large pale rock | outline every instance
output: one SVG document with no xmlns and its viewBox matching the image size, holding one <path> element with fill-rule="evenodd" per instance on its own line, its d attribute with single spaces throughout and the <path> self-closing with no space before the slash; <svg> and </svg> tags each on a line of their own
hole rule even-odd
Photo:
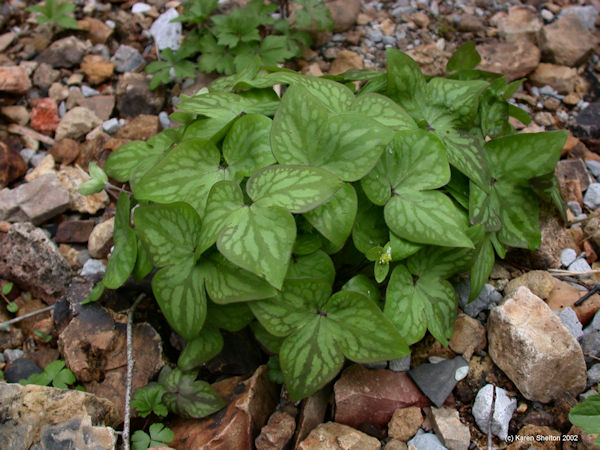
<svg viewBox="0 0 600 450">
<path fill-rule="evenodd" d="M 552 401 L 566 392 L 574 396 L 583 391 L 586 386 L 586 367 L 581 348 L 575 339 L 558 318 L 542 300 L 525 287 L 520 287 L 514 295 L 499 306 L 493 309 L 488 320 L 488 330 L 489 354 L 494 362 L 515 384 L 524 397 L 530 400 L 546 403 Z M 548 380 L 548 374 L 552 374 L 552 378 Z"/>
<path fill-rule="evenodd" d="M 378 370 L 369 370 L 360 365 L 353 365 L 345 370 L 334 386 L 336 410 L 334 421 L 358 428 L 363 424 L 371 424 L 379 428 L 384 428 L 391 418 L 396 409 L 411 406 L 428 406 L 430 403 L 406 373 L 382 369 Z"/>
<path fill-rule="evenodd" d="M 518 7 L 512 7 L 507 15 L 500 17 L 497 24 L 500 35 L 508 41 L 512 41 L 524 38 L 535 43 L 537 34 L 542 28 L 542 23 L 537 14 L 528 8 Z"/>
<path fill-rule="evenodd" d="M 268 368 L 263 365 L 258 368 L 254 375 L 245 381 L 239 377 L 230 378 L 213 384 L 214 389 L 228 402 L 228 406 L 218 413 L 203 419 L 197 419 L 179 420 L 170 427 L 176 435 L 171 446 L 180 450 L 215 449 L 222 449 L 251 450 L 254 440 L 274 409 L 279 399 L 278 387 L 268 379 Z"/>
<path fill-rule="evenodd" d="M 82 213 L 91 214 L 95 214 L 109 204 L 109 199 L 108 195 L 104 190 L 89 196 L 84 196 L 78 192 L 79 186 L 90 179 L 89 175 L 75 167 L 67 166 L 62 166 L 56 175 L 62 185 L 67 191 L 70 197 L 70 209 Z"/>
<path fill-rule="evenodd" d="M 568 94 L 574 91 L 578 76 L 576 69 L 564 66 L 546 63 L 540 63 L 534 72 L 529 77 L 530 81 L 537 86 L 541 86 L 548 85 L 552 87 L 561 94 Z"/>
<path fill-rule="evenodd" d="M 480 54 L 482 59 L 478 67 L 483 70 L 502 73 L 509 82 L 525 76 L 535 70 L 541 59 L 541 52 L 534 44 L 524 38 L 513 42 L 505 42 L 497 41 L 477 46 L 477 50 Z"/>
<path fill-rule="evenodd" d="M 4 279 L 13 280 L 20 285 L 23 290 L 29 291 L 35 296 L 51 304 L 57 301 L 64 293 L 72 276 L 71 269 L 55 245 L 42 230 L 29 223 L 14 223 L 6 234 L 0 234 L 0 277 Z"/>
<path fill-rule="evenodd" d="M 577 17 L 573 14 L 569 14 L 550 24 L 543 27 L 539 35 L 539 45 L 546 60 L 552 63 L 569 66 L 576 66 L 584 62 L 591 53 L 594 47 L 595 39 L 594 35 L 587 31 Z"/>
<path fill-rule="evenodd" d="M 25 67 L 19 66 L 7 66 L 5 67 L 0 67 L 0 91 L 18 94 L 26 93 L 32 87 L 28 72 Z"/>
<path fill-rule="evenodd" d="M 107 399 L 117 406 L 120 420 L 124 411 L 126 376 L 126 316 L 113 313 L 94 303 L 81 308 L 79 314 L 73 318 L 59 336 L 58 345 L 67 365 L 88 391 Z M 158 372 L 164 364 L 161 336 L 147 323 L 138 323 L 133 326 L 133 357 L 135 361 L 135 368 L 133 376 L 133 392 L 147 384 Z"/>
<path fill-rule="evenodd" d="M 55 138 L 57 141 L 67 138 L 77 140 L 96 127 L 102 124 L 102 121 L 97 117 L 93 111 L 83 107 L 74 107 L 63 116 L 56 130 Z"/>
<path fill-rule="evenodd" d="M 460 421 L 458 410 L 444 407 L 440 408 L 431 407 L 430 416 L 434 431 L 443 444 L 450 450 L 468 450 L 471 438 L 469 427 Z"/>
<path fill-rule="evenodd" d="M 346 425 L 333 422 L 327 422 L 314 429 L 305 440 L 301 442 L 297 448 L 299 450 L 377 450 L 381 448 L 381 444 L 377 439 Z"/>
<path fill-rule="evenodd" d="M 119 423 L 118 415 L 114 405 L 109 401 L 84 392 L 33 385 L 25 385 L 0 383 L 0 415 L 2 422 L 0 429 L 0 441 L 3 449 L 8 450 L 35 448 L 44 448 L 113 449 L 116 442 L 116 437 L 111 429 L 104 426 L 91 426 L 101 424 L 114 427 Z M 90 440 L 96 445 L 90 448 Z M 87 444 L 84 439 L 86 435 L 89 439 Z"/>
</svg>

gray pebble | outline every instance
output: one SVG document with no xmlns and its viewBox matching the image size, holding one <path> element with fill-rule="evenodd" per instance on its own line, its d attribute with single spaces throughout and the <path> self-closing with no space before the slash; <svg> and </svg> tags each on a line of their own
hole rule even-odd
<svg viewBox="0 0 600 450">
<path fill-rule="evenodd" d="M 584 27 L 589 31 L 593 30 L 595 28 L 595 24 L 599 16 L 598 12 L 594 6 L 574 6 L 565 8 L 559 13 L 559 18 L 572 14 L 576 16 Z"/>
<path fill-rule="evenodd" d="M 363 366 L 369 369 L 385 369 L 387 366 L 387 361 L 383 360 L 385 361 L 381 361 L 370 363 L 364 363 Z"/>
<path fill-rule="evenodd" d="M 581 402 L 583 401 L 587 398 L 593 395 L 598 395 L 598 393 L 597 391 L 593 389 L 590 389 L 580 394 L 579 395 L 578 397 Z"/>
<path fill-rule="evenodd" d="M 22 157 L 25 161 L 25 162 L 29 163 L 31 159 L 36 152 L 35 150 L 27 148 L 25 148 L 20 151 L 21 158 Z"/>
<path fill-rule="evenodd" d="M 462 310 L 468 315 L 475 318 L 483 311 L 490 309 L 502 300 L 502 294 L 496 290 L 494 286 L 490 284 L 485 284 L 484 287 L 476 299 L 469 303 L 470 284 L 468 278 L 458 283 L 455 288 L 459 296 L 459 303 Z"/>
<path fill-rule="evenodd" d="M 98 95 L 100 95 L 100 92 L 97 90 L 85 85 L 82 85 L 81 87 L 81 91 L 85 98 L 86 97 L 90 97 Z"/>
<path fill-rule="evenodd" d="M 180 16 L 175 8 L 171 8 L 166 11 L 155 20 L 150 28 L 150 32 L 152 35 L 158 49 L 161 50 L 168 48 L 175 50 L 179 49 L 182 33 L 182 22 L 174 22 L 172 21 Z"/>
<path fill-rule="evenodd" d="M 590 369 L 588 369 L 587 374 L 587 388 L 590 388 L 599 384 L 600 382 L 600 363 L 595 363 L 597 364 L 592 365 Z"/>
<path fill-rule="evenodd" d="M 554 18 L 554 14 L 550 11 L 546 9 L 542 9 L 541 14 L 542 19 L 547 22 L 549 22 L 553 20 Z"/>
<path fill-rule="evenodd" d="M 101 275 L 105 273 L 106 267 L 101 260 L 93 259 L 89 258 L 85 263 L 79 273 L 79 275 L 84 276 L 88 276 Z"/>
<path fill-rule="evenodd" d="M 83 249 L 77 253 L 77 262 L 82 266 L 92 257 L 87 249 Z"/>
<path fill-rule="evenodd" d="M 382 40 L 384 45 L 391 46 L 395 45 L 396 41 L 396 39 L 392 36 L 383 36 Z"/>
<path fill-rule="evenodd" d="M 495 397 L 494 408 L 491 426 L 491 433 L 505 441 L 508 435 L 509 424 L 513 414 L 517 406 L 517 399 L 509 397 L 506 390 L 495 386 L 491 384 L 487 384 L 482 388 L 478 392 L 472 409 L 472 413 L 479 428 L 485 435 L 490 431 L 490 412 L 492 404 L 493 391 L 495 388 Z"/>
<path fill-rule="evenodd" d="M 588 263 L 584 258 L 578 258 L 572 263 L 568 266 L 568 270 L 572 272 L 586 272 L 592 270 L 590 265 Z M 590 276 L 588 275 L 582 275 L 585 276 Z"/>
<path fill-rule="evenodd" d="M 29 162 L 32 167 L 37 167 L 41 162 L 47 155 L 47 153 L 42 151 L 39 151 L 32 155 Z"/>
<path fill-rule="evenodd" d="M 410 368 L 411 357 L 410 354 L 409 355 L 405 357 L 392 360 L 389 361 L 389 369 L 396 372 L 404 372 L 409 370 Z"/>
<path fill-rule="evenodd" d="M 151 6 L 145 3 L 137 2 L 139 3 L 136 3 L 132 6 L 131 11 L 134 14 L 142 14 L 146 12 L 151 9 Z"/>
<path fill-rule="evenodd" d="M 171 127 L 171 124 L 169 116 L 165 111 L 163 111 L 158 114 L 160 124 L 163 130 L 167 129 Z"/>
<path fill-rule="evenodd" d="M 381 42 L 383 38 L 383 33 L 379 30 L 376 29 L 367 33 L 367 38 L 374 42 Z"/>
<path fill-rule="evenodd" d="M 20 349 L 5 349 L 3 353 L 7 363 L 11 363 L 15 360 L 24 356 L 24 351 Z"/>
<path fill-rule="evenodd" d="M 109 28 L 114 29 L 116 28 L 116 23 L 114 21 L 110 20 L 106 20 L 105 23 Z"/>
<path fill-rule="evenodd" d="M 422 450 L 448 450 L 446 448 L 435 434 L 430 432 L 426 433 L 420 428 L 412 439 L 407 442 L 408 447 L 412 446 L 417 449 Z"/>
<path fill-rule="evenodd" d="M 561 251 L 561 265 L 565 267 L 567 267 L 574 262 L 577 258 L 577 252 L 574 250 L 570 248 L 566 248 Z"/>
<path fill-rule="evenodd" d="M 63 101 L 59 104 L 58 109 L 58 113 L 60 118 L 61 118 L 65 115 L 67 111 L 66 109 L 66 105 L 65 101 Z"/>
<path fill-rule="evenodd" d="M 575 216 L 581 215 L 583 213 L 581 205 L 576 201 L 570 201 L 566 203 L 573 214 Z"/>
<path fill-rule="evenodd" d="M 584 205 L 588 206 L 591 209 L 596 209 L 600 204 L 600 183 L 591 183 L 585 193 L 583 200 Z"/>
<path fill-rule="evenodd" d="M 597 179 L 600 177 L 600 162 L 593 160 L 586 160 L 585 162 L 588 169 L 593 176 Z"/>
<path fill-rule="evenodd" d="M 108 120 L 103 122 L 102 127 L 105 132 L 109 134 L 113 134 L 121 128 L 121 126 L 118 119 L 116 118 L 112 118 Z"/>
<path fill-rule="evenodd" d="M 561 312 L 555 311 L 564 326 L 568 329 L 573 336 L 578 340 L 583 336 L 583 329 L 582 325 L 577 316 L 576 312 L 570 307 L 567 307 L 560 311 Z"/>
<path fill-rule="evenodd" d="M 115 70 L 121 73 L 128 72 L 132 72 L 146 62 L 143 57 L 138 50 L 130 46 L 124 45 L 120 45 L 111 60 L 115 63 Z"/>
</svg>

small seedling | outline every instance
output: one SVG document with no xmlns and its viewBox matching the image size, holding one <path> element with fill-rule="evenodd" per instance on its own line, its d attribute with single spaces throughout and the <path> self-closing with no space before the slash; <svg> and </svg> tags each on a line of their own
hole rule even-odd
<svg viewBox="0 0 600 450">
<path fill-rule="evenodd" d="M 569 419 L 572 424 L 581 428 L 585 433 L 594 434 L 600 434 L 600 395 L 596 394 L 588 397 L 582 402 L 572 408 L 569 414 Z M 600 436 L 598 436 L 595 441 L 596 445 L 600 447 Z M 598 385 L 598 389 L 600 390 L 600 385 Z"/>
<path fill-rule="evenodd" d="M 166 391 L 162 385 L 157 383 L 149 383 L 149 384 L 137 390 L 134 395 L 134 399 L 131 404 L 131 406 L 135 407 L 140 417 L 144 418 L 153 413 L 161 417 L 166 417 L 168 413 L 168 409 L 162 400 L 163 395 Z"/>
<path fill-rule="evenodd" d="M 75 5 L 67 1 L 59 2 L 59 0 L 46 0 L 44 4 L 32 6 L 27 8 L 27 11 L 37 13 L 36 20 L 40 25 L 46 23 L 54 23 L 63 28 L 70 29 L 78 29 L 77 22 L 71 14 L 75 10 Z"/>
<path fill-rule="evenodd" d="M 23 385 L 32 384 L 43 386 L 48 386 L 52 383 L 52 386 L 57 388 L 66 389 L 76 381 L 76 377 L 71 370 L 65 367 L 65 362 L 61 360 L 56 360 L 45 367 L 43 372 L 30 375 L 28 378 L 20 380 L 19 383 Z"/>
<path fill-rule="evenodd" d="M 2 286 L 1 293 L 0 295 L 7 304 L 6 308 L 9 312 L 14 313 L 18 312 L 19 306 L 14 302 L 9 300 L 6 296 L 10 294 L 15 283 L 11 282 L 7 282 Z"/>
<path fill-rule="evenodd" d="M 141 430 L 135 432 L 132 437 L 133 450 L 144 450 L 151 447 L 163 447 L 165 446 L 174 439 L 174 435 L 173 431 L 161 423 L 155 423 L 149 426 L 149 434 Z"/>
<path fill-rule="evenodd" d="M 40 338 L 46 343 L 50 342 L 52 340 L 52 336 L 40 330 L 34 330 L 34 334 Z"/>
</svg>

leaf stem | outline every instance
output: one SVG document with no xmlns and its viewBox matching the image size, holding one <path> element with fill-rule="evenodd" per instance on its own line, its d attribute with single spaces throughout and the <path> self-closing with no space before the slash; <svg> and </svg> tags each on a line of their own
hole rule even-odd
<svg viewBox="0 0 600 450">
<path fill-rule="evenodd" d="M 54 304 L 49 306 L 23 315 L 0 323 L 0 328 L 4 328 L 12 324 L 19 322 L 23 320 L 45 312 L 49 311 L 53 309 L 55 305 Z"/>
<path fill-rule="evenodd" d="M 127 371 L 126 382 L 125 405 L 122 441 L 123 439 L 123 450 L 130 450 L 129 436 L 130 434 L 130 409 L 131 395 L 133 380 L 133 370 L 135 362 L 133 358 L 133 340 L 132 336 L 133 318 L 135 310 L 140 302 L 145 298 L 145 294 L 143 293 L 137 297 L 132 305 L 129 309 L 127 315 L 126 341 L 127 351 Z"/>
</svg>

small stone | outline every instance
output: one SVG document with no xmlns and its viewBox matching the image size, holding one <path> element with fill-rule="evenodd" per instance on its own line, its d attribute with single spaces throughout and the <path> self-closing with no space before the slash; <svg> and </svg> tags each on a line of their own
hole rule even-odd
<svg viewBox="0 0 600 450">
<path fill-rule="evenodd" d="M 556 312 L 563 325 L 569 330 L 575 339 L 579 340 L 583 336 L 583 332 L 582 325 L 577 316 L 576 312 L 570 307 L 565 307 L 561 312 Z"/>
<path fill-rule="evenodd" d="M 153 91 L 150 90 L 149 81 L 144 74 L 132 73 L 126 73 L 119 78 L 116 89 L 117 101 L 117 107 L 122 116 L 127 117 L 136 117 L 142 114 L 156 115 L 161 111 L 165 100 L 164 90 L 159 88 Z"/>
<path fill-rule="evenodd" d="M 328 422 L 319 425 L 310 433 L 308 437 L 299 444 L 297 450 L 351 450 L 355 449 L 366 450 L 379 450 L 381 446 L 380 442 L 375 438 L 353 428 L 336 422 Z"/>
<path fill-rule="evenodd" d="M 152 8 L 151 6 L 145 3 L 137 2 L 138 3 L 134 3 L 130 11 L 134 14 L 142 14 L 148 11 Z"/>
<path fill-rule="evenodd" d="M 59 81 L 61 75 L 60 70 L 53 69 L 51 65 L 44 63 L 40 63 L 36 69 L 33 74 L 33 85 L 45 90 L 49 88 L 53 84 Z"/>
<path fill-rule="evenodd" d="M 81 87 L 81 91 L 84 97 L 86 97 L 86 98 L 99 95 L 100 93 L 98 90 L 91 88 L 85 85 L 84 85 L 82 86 Z"/>
<path fill-rule="evenodd" d="M 588 371 L 587 372 L 587 388 L 590 388 L 596 386 L 600 383 L 600 363 L 595 363 L 597 364 L 592 365 Z"/>
<path fill-rule="evenodd" d="M 442 48 L 441 48 L 435 43 L 417 45 L 415 48 L 406 52 L 419 66 L 425 75 L 438 76 L 445 74 L 445 68 L 451 54 Z"/>
<path fill-rule="evenodd" d="M 426 433 L 422 430 L 419 430 L 414 438 L 408 441 L 407 444 L 409 449 L 428 450 L 447 450 L 445 447 L 434 433 Z"/>
<path fill-rule="evenodd" d="M 568 14 L 551 24 L 544 26 L 540 32 L 538 41 L 542 52 L 550 62 L 571 67 L 577 66 L 585 61 L 593 50 L 593 45 L 594 39 L 593 35 L 584 28 L 580 20 L 572 14 Z"/>
<path fill-rule="evenodd" d="M 47 304 L 53 304 L 63 295 L 73 275 L 70 268 L 54 244 L 42 230 L 29 223 L 14 223 L 6 235 L 0 242 L 0 277 L 15 281 L 24 290 L 29 290 L 35 297 L 43 299 Z M 36 183 L 39 179 L 31 183 Z"/>
<path fill-rule="evenodd" d="M 36 60 L 40 63 L 46 63 L 55 68 L 69 68 L 77 66 L 81 63 L 83 56 L 87 54 L 91 48 L 91 44 L 88 42 L 84 42 L 73 36 L 69 36 L 54 42 L 39 55 Z"/>
<path fill-rule="evenodd" d="M 472 317 L 477 317 L 482 311 L 490 309 L 502 300 L 502 296 L 493 285 L 486 283 L 477 298 L 471 302 L 469 302 L 470 288 L 468 279 L 463 281 L 462 281 L 456 286 L 456 290 L 459 296 L 459 304 L 461 309 L 468 315 Z"/>
<path fill-rule="evenodd" d="M 49 134 L 54 132 L 58 127 L 60 120 L 58 114 L 58 106 L 55 100 L 51 98 L 43 98 L 35 102 L 32 110 L 30 119 L 32 128 L 43 133 Z"/>
<path fill-rule="evenodd" d="M 104 121 L 102 125 L 104 131 L 109 134 L 113 134 L 121 128 L 121 124 L 117 118 L 111 118 L 111 119 Z"/>
<path fill-rule="evenodd" d="M 524 38 L 535 43 L 537 37 L 537 33 L 542 29 L 542 22 L 538 19 L 537 14 L 527 8 L 519 7 L 511 7 L 509 11 L 508 15 L 501 17 L 498 21 L 498 28 L 500 35 L 508 41 L 518 40 Z"/>
<path fill-rule="evenodd" d="M 471 437 L 469 427 L 460 421 L 459 414 L 457 410 L 445 407 L 441 408 L 437 408 L 431 407 L 430 416 L 434 431 L 443 444 L 450 450 L 468 450 L 471 441 Z"/>
<path fill-rule="evenodd" d="M 161 111 L 158 116 L 160 125 L 163 130 L 169 129 L 171 126 L 171 122 L 168 113 L 164 111 Z"/>
<path fill-rule="evenodd" d="M 98 55 L 86 55 L 83 59 L 81 66 L 81 68 L 88 80 L 93 85 L 98 85 L 111 78 L 115 68 L 115 62 L 109 61 Z M 98 95 L 97 91 L 92 95 Z M 85 91 L 83 95 L 87 97 L 91 95 L 85 95 Z"/>
<path fill-rule="evenodd" d="M 150 33 L 154 39 L 156 45 L 159 50 L 163 50 L 169 48 L 174 51 L 179 49 L 182 32 L 182 26 L 181 22 L 175 22 L 172 20 L 180 17 L 176 9 L 172 8 L 162 14 L 155 20 L 150 29 Z"/>
<path fill-rule="evenodd" d="M 365 423 L 369 423 L 379 428 L 385 427 L 396 409 L 411 406 L 429 406 L 429 401 L 404 372 L 395 372 L 388 370 L 370 370 L 358 365 L 353 365 L 343 371 L 341 377 L 334 385 L 335 402 L 336 404 L 335 421 L 355 427 Z"/>
<path fill-rule="evenodd" d="M 26 125 L 29 120 L 29 114 L 28 110 L 24 106 L 18 105 L 12 106 L 5 106 L 0 108 L 0 112 L 8 119 L 12 122 L 21 125 Z"/>
<path fill-rule="evenodd" d="M 75 107 L 66 113 L 64 117 L 61 120 L 56 131 L 55 139 L 58 140 L 69 138 L 76 140 L 82 137 L 91 130 L 102 123 L 100 119 L 89 109 L 82 107 Z"/>
<path fill-rule="evenodd" d="M 315 427 L 324 422 L 325 415 L 329 407 L 330 397 L 330 392 L 326 387 L 309 396 L 302 401 L 300 405 L 300 411 L 298 417 L 295 436 L 293 442 L 293 448 L 296 448 L 299 442 L 303 441 Z"/>
<path fill-rule="evenodd" d="M 470 359 L 474 352 L 482 350 L 487 346 L 486 331 L 484 326 L 477 320 L 472 318 L 467 315 L 462 314 L 457 317 L 455 321 L 453 334 L 449 344 L 450 348 L 455 352 L 462 355 L 466 360 Z"/>
<path fill-rule="evenodd" d="M 577 70 L 570 67 L 560 65 L 545 63 L 540 63 L 535 70 L 529 77 L 530 81 L 536 86 L 542 87 L 543 86 L 548 85 L 555 89 L 559 94 L 568 94 L 574 91 L 578 78 Z"/>
<path fill-rule="evenodd" d="M 390 439 L 385 445 L 384 449 L 387 450 L 408 450 L 408 447 L 406 443 L 398 440 L 396 439 Z"/>
<path fill-rule="evenodd" d="M 504 42 L 498 41 L 480 45 L 476 47 L 481 56 L 481 62 L 478 67 L 483 70 L 502 73 L 509 82 L 524 77 L 537 68 L 541 58 L 541 52 L 534 44 L 527 40 L 519 40 L 511 42 Z"/>
<path fill-rule="evenodd" d="M 561 444 L 562 436 L 560 432 L 547 426 L 543 426 L 532 424 L 528 424 L 520 429 L 514 438 L 515 442 L 508 446 L 506 450 L 524 450 L 532 447 L 532 442 L 536 442 L 535 448 L 541 450 L 559 450 L 562 448 Z"/>
<path fill-rule="evenodd" d="M 9 362 L 4 372 L 4 377 L 7 383 L 17 383 L 21 380 L 25 379 L 34 374 L 43 372 L 43 370 L 30 359 L 24 357 L 20 357 Z"/>
<path fill-rule="evenodd" d="M 494 407 L 491 424 L 491 433 L 503 440 L 506 440 L 510 421 L 514 412 L 517 407 L 517 399 L 509 397 L 506 390 L 491 384 L 488 384 L 479 390 L 472 408 L 472 413 L 479 428 L 484 434 L 490 433 L 490 413 L 492 406 L 492 401 Z"/>
<path fill-rule="evenodd" d="M 112 239 L 114 227 L 114 218 L 111 218 L 95 226 L 88 239 L 88 249 L 92 258 L 105 258 L 108 254 L 113 243 Z"/>
<path fill-rule="evenodd" d="M 9 32 L 1 35 L 0 36 L 0 52 L 4 52 L 8 46 L 10 46 L 17 36 L 17 34 L 13 32 Z"/>
<path fill-rule="evenodd" d="M 85 98 L 79 101 L 80 106 L 88 109 L 93 112 L 101 120 L 106 120 L 110 118 L 114 109 L 115 105 L 115 97 L 112 95 L 96 95 L 91 97 Z"/>
<path fill-rule="evenodd" d="M 412 405 L 411 407 L 401 408 L 395 410 L 388 424 L 388 435 L 393 438 L 402 441 L 407 441 L 415 435 L 421 426 L 424 420 L 421 412 L 421 408 Z"/>
<path fill-rule="evenodd" d="M 92 215 L 95 214 L 109 204 L 108 194 L 104 191 L 102 191 L 92 195 L 86 196 L 81 195 L 78 191 L 79 186 L 90 179 L 89 175 L 82 171 L 74 167 L 68 166 L 62 166 L 56 174 L 57 177 L 70 196 L 70 209 L 78 212 Z"/>
<path fill-rule="evenodd" d="M 491 311 L 488 321 L 488 351 L 493 361 L 511 380 L 524 397 L 530 400 L 546 403 L 556 399 L 565 392 L 576 395 L 585 389 L 585 364 L 582 351 L 577 341 L 552 312 L 546 303 L 525 287 L 520 287 L 513 296 Z M 548 373 L 553 373 L 553 383 L 544 382 Z"/>
<path fill-rule="evenodd" d="M 293 436 L 296 426 L 295 418 L 286 412 L 277 411 L 271 415 L 267 423 L 262 429 L 255 441 L 256 450 L 279 450 L 284 448 Z"/>
<path fill-rule="evenodd" d="M 80 151 L 79 144 L 74 140 L 66 138 L 56 142 L 50 150 L 49 152 L 53 157 L 56 162 L 60 164 L 69 164 L 76 160 L 79 155 Z"/>
<path fill-rule="evenodd" d="M 7 93 L 23 94 L 27 92 L 31 89 L 31 81 L 26 69 L 21 66 L 9 66 L 7 67 L 0 67 L 0 91 L 9 92 Z"/>
<path fill-rule="evenodd" d="M 330 68 L 329 73 L 333 75 L 337 75 L 345 72 L 351 69 L 363 69 L 364 67 L 363 62 L 359 54 L 355 52 L 348 50 L 341 50 L 336 59 L 332 63 Z"/>
<path fill-rule="evenodd" d="M 106 272 L 106 267 L 102 260 L 95 259 L 88 259 L 83 265 L 82 269 L 79 271 L 79 275 L 88 277 L 93 278 L 98 276 L 101 277 Z"/>
<path fill-rule="evenodd" d="M 485 29 L 485 27 L 481 19 L 471 14 L 463 14 L 459 16 L 456 26 L 458 31 L 463 32 L 468 32 L 477 33 Z"/>
<path fill-rule="evenodd" d="M 334 24 L 334 29 L 332 30 L 336 33 L 349 30 L 355 24 L 361 9 L 361 0 L 334 0 L 326 3 L 326 5 L 330 10 Z"/>
<path fill-rule="evenodd" d="M 600 206 L 600 183 L 593 183 L 589 185 L 589 186 L 584 195 L 583 200 L 584 205 L 585 205 L 591 209 L 594 210 Z"/>
<path fill-rule="evenodd" d="M 128 123 L 117 131 L 115 135 L 115 138 L 127 140 L 147 140 L 156 134 L 160 131 L 159 124 L 159 117 L 154 115 L 141 114 Z"/>
<path fill-rule="evenodd" d="M 561 255 L 561 264 L 563 267 L 567 267 L 574 262 L 577 258 L 577 252 L 571 248 L 567 248 L 562 250 Z"/>
<path fill-rule="evenodd" d="M 568 270 L 571 272 L 588 272 L 592 270 L 592 269 L 588 262 L 583 258 L 577 258 L 570 266 L 569 264 Z"/>
<path fill-rule="evenodd" d="M 57 229 L 55 239 L 57 243 L 84 243 L 88 242 L 89 237 L 95 225 L 94 220 L 69 220 L 60 223 Z"/>
<path fill-rule="evenodd" d="M 26 174 L 27 168 L 27 164 L 19 152 L 10 145 L 8 145 L 4 142 L 0 141 L 0 188 L 7 186 L 14 181 L 17 180 Z M 0 210 L 1 212 L 3 208 L 0 200 Z M 0 190 L 0 199 L 2 195 Z M 0 211 L 0 218 L 2 215 Z"/>
<path fill-rule="evenodd" d="M 574 216 L 578 216 L 584 213 L 583 212 L 581 205 L 576 201 L 570 201 L 568 202 L 567 203 L 568 207 L 573 214 Z"/>
<path fill-rule="evenodd" d="M 410 370 L 411 356 L 409 355 L 405 357 L 392 360 L 389 361 L 388 364 L 389 369 L 396 372 L 404 372 Z"/>
<path fill-rule="evenodd" d="M 534 114 L 534 121 L 539 125 L 545 127 L 551 127 L 555 126 L 556 123 L 554 117 L 551 112 L 542 111 Z"/>
<path fill-rule="evenodd" d="M 145 63 L 143 56 L 133 47 L 121 44 L 111 59 L 115 64 L 115 70 L 120 73 L 133 72 Z"/>
<path fill-rule="evenodd" d="M 599 17 L 599 13 L 595 6 L 590 5 L 588 6 L 573 6 L 562 9 L 559 18 L 561 18 L 570 15 L 574 15 L 581 23 L 584 28 L 588 31 L 593 31 L 596 23 Z"/>
<path fill-rule="evenodd" d="M 590 172 L 596 179 L 600 178 L 600 163 L 599 161 L 591 160 L 586 160 L 585 163 L 587 167 Z"/>
<path fill-rule="evenodd" d="M 7 363 L 11 363 L 15 361 L 20 358 L 24 357 L 24 353 L 23 350 L 19 349 L 7 349 L 3 351 L 3 354 L 5 358 Z"/>
<path fill-rule="evenodd" d="M 105 23 L 99 20 L 92 17 L 85 17 L 85 18 L 77 22 L 80 30 L 87 31 L 89 39 L 95 44 L 105 44 L 115 31 Z"/>
<path fill-rule="evenodd" d="M 408 374 L 419 388 L 436 406 L 441 407 L 444 403 L 462 377 L 457 377 L 457 372 L 461 374 L 463 366 L 468 368 L 468 362 L 459 355 L 453 359 L 440 362 L 435 364 L 431 363 L 424 363 L 410 370 Z"/>
<path fill-rule="evenodd" d="M 554 14 L 550 11 L 546 9 L 542 9 L 541 14 L 542 19 L 546 22 L 551 22 L 554 18 Z"/>
<path fill-rule="evenodd" d="M 42 160 L 42 161 L 35 165 L 35 169 L 25 175 L 25 180 L 29 182 L 35 179 L 48 174 L 54 175 L 56 174 L 55 167 L 55 163 L 54 159 L 51 154 L 46 154 Z"/>
</svg>

